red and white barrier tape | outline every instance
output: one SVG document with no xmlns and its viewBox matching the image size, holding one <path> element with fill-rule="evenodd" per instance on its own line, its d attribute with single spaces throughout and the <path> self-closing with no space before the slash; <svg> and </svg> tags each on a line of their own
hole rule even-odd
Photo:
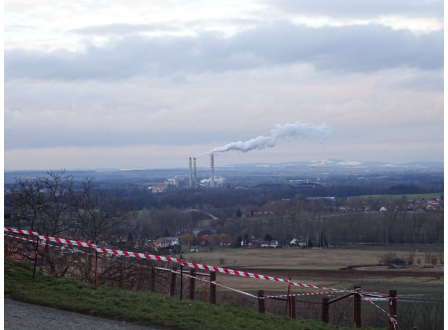
<svg viewBox="0 0 448 330">
<path fill-rule="evenodd" d="M 304 287 L 330 290 L 332 291 L 323 293 L 319 292 L 314 293 L 294 294 L 289 296 L 297 296 L 312 295 L 325 294 L 339 292 L 351 292 L 347 290 L 340 290 L 307 284 L 293 282 L 289 280 L 262 275 L 239 271 L 225 268 L 185 262 L 181 259 L 132 252 L 110 249 L 100 248 L 93 244 L 39 235 L 38 233 L 30 231 L 24 231 L 20 229 L 9 228 L 5 227 L 3 231 L 13 232 L 26 235 L 33 235 L 39 237 L 39 239 L 60 243 L 62 244 L 75 245 L 92 248 L 99 252 L 130 257 L 143 258 L 171 262 L 176 262 L 188 267 L 214 271 L 234 275 L 260 279 L 281 282 L 285 282 L 290 285 Z M 397 322 L 395 318 L 393 317 L 383 309 L 357 291 L 352 291 L 357 293 L 366 300 L 387 314 L 395 329 Z M 230 288 L 225 287 L 254 297 L 259 298 L 250 294 Z M 265 298 L 284 297 L 289 295 L 282 295 L 280 296 L 269 296 Z"/>
<path fill-rule="evenodd" d="M 31 235 L 38 236 L 39 234 L 39 233 L 31 231 L 24 230 L 12 228 L 9 228 L 5 227 L 4 229 L 5 231 L 14 232 L 26 235 Z"/>
<path fill-rule="evenodd" d="M 319 292 L 304 293 L 296 294 L 291 294 L 271 296 L 266 296 L 266 298 L 278 298 L 287 297 L 294 296 L 292 297 L 301 296 L 307 296 L 324 294 L 343 293 L 347 293 L 347 291 L 345 290 L 340 290 L 342 291 L 337 291 Z"/>
<path fill-rule="evenodd" d="M 98 252 L 125 256 L 130 257 L 143 258 L 155 260 L 180 263 L 188 267 L 201 269 L 234 275 L 278 282 L 284 282 L 290 285 L 325 290 L 340 291 L 340 290 L 313 285 L 293 282 L 289 280 L 268 276 L 246 272 L 239 271 L 225 268 L 205 265 L 194 263 L 185 262 L 181 259 L 146 254 L 112 249 L 100 248 L 92 244 L 44 236 L 38 236 L 38 238 L 46 240 L 71 245 L 75 244 L 81 246 L 89 247 L 94 249 Z M 12 232 L 25 233 L 24 231 L 11 228 L 6 228 L 3 230 Z"/>
<path fill-rule="evenodd" d="M 396 315 L 395 314 L 393 318 L 393 316 L 391 315 L 383 309 L 371 301 L 371 300 L 364 296 L 358 291 L 353 291 L 357 293 L 361 296 L 361 297 L 368 301 L 376 307 L 382 311 L 388 316 L 390 320 L 393 325 L 394 329 L 396 329 L 396 324 L 398 323 L 396 319 L 394 317 L 396 317 Z M 390 298 L 390 303 L 392 303 L 392 299 L 396 299 L 396 297 L 387 297 Z"/>
<path fill-rule="evenodd" d="M 195 277 L 188 274 L 183 274 L 183 276 L 184 276 L 208 283 L 214 284 L 214 285 L 222 287 L 248 296 L 255 298 L 265 299 L 265 297 L 258 297 L 249 293 L 239 290 L 220 284 L 215 281 L 210 282 L 209 280 L 206 280 Z M 174 273 L 180 274 L 180 272 L 178 271 L 171 271 Z"/>
<path fill-rule="evenodd" d="M 50 246 L 58 249 L 65 250 L 69 250 L 74 253 L 78 253 L 76 252 L 82 253 L 86 253 L 86 252 L 79 250 L 75 251 L 69 248 L 61 247 L 56 245 L 44 243 L 44 242 L 39 241 L 38 243 L 39 245 Z M 9 237 L 23 240 L 34 243 L 36 243 L 36 241 L 34 240 L 28 239 L 24 237 L 15 236 L 13 235 L 9 235 L 5 233 L 4 235 Z"/>
<path fill-rule="evenodd" d="M 12 232 L 27 235 L 33 235 L 38 237 L 43 240 L 51 241 L 63 244 L 74 245 L 92 248 L 97 248 L 97 245 L 92 244 L 83 242 L 64 239 L 46 236 L 40 235 L 38 233 L 30 231 L 25 231 L 20 229 L 10 228 L 4 227 L 4 231 Z"/>
<path fill-rule="evenodd" d="M 28 239 L 24 237 L 21 237 L 12 235 L 4 234 L 4 236 L 8 236 L 9 237 L 26 241 L 33 243 L 38 243 L 40 245 L 51 246 L 60 249 L 65 249 L 62 247 L 58 246 L 41 242 L 40 241 L 38 242 L 34 240 Z"/>
</svg>

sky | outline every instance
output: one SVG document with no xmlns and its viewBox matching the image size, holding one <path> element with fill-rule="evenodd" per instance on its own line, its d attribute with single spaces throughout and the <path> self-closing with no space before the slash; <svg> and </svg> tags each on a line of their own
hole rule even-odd
<svg viewBox="0 0 448 330">
<path fill-rule="evenodd" d="M 275 163 L 332 159 L 402 163 L 414 161 L 444 161 L 444 11 L 442 0 L 258 0 L 106 0 L 4 0 L 4 170 L 42 169 L 147 168 L 188 167 L 188 157 L 197 156 L 198 166 L 210 166 L 206 152 L 228 145 L 244 145 L 248 142 L 270 137 L 280 128 L 295 125 L 328 129 L 327 135 L 297 134 L 278 139 L 266 147 L 243 152 L 233 149 L 215 156 L 215 166 L 249 163 Z"/>
</svg>

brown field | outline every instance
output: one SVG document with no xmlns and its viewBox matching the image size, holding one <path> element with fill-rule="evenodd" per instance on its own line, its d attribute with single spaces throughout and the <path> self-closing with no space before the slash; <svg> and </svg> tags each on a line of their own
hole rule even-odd
<svg viewBox="0 0 448 330">
<path fill-rule="evenodd" d="M 356 285 L 360 285 L 363 291 L 381 292 L 386 293 L 391 289 L 396 289 L 399 293 L 404 295 L 423 294 L 443 295 L 444 276 L 443 265 L 439 265 L 435 268 L 418 268 L 417 259 L 423 264 L 425 257 L 423 252 L 417 252 L 415 258 L 416 267 L 400 269 L 388 269 L 384 266 L 378 266 L 378 255 L 385 251 L 360 249 L 310 249 L 284 248 L 280 249 L 216 249 L 212 252 L 204 252 L 185 255 L 185 260 L 209 265 L 218 266 L 286 279 L 291 276 L 291 281 L 339 289 L 349 289 Z M 217 282 L 239 290 L 254 292 L 261 289 L 270 293 L 287 291 L 288 284 L 230 275 L 220 273 L 217 277 Z M 313 291 L 294 286 L 292 289 L 292 293 L 309 292 Z M 405 259 L 408 253 L 404 251 L 397 251 L 397 257 Z"/>
</svg>

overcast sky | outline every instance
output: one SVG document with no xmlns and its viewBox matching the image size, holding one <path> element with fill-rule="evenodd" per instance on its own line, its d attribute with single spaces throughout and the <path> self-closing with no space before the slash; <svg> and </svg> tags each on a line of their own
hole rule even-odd
<svg viewBox="0 0 448 330">
<path fill-rule="evenodd" d="M 360 161 L 374 160 L 401 163 L 412 161 L 443 161 L 444 105 L 443 93 L 444 71 L 443 0 L 225 0 L 187 0 L 179 1 L 157 0 L 4 0 L 4 15 L 4 99 L 4 164 L 6 170 L 32 169 L 133 168 L 188 167 L 188 158 L 228 144 L 270 135 L 275 126 L 297 123 L 328 127 L 332 131 L 323 139 L 310 135 L 278 140 L 275 146 L 247 152 L 229 151 L 216 156 L 215 165 L 259 162 L 270 163 L 328 159 L 333 158 Z M 209 158 L 200 156 L 197 166 L 209 166 Z"/>
</svg>

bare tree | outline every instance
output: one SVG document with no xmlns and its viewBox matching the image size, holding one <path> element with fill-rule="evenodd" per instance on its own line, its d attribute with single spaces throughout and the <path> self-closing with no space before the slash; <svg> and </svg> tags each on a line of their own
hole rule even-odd
<svg viewBox="0 0 448 330">
<path fill-rule="evenodd" d="M 112 229 L 116 229 L 124 225 L 130 225 L 134 218 L 132 208 L 120 195 L 112 196 L 106 194 L 102 191 L 94 190 L 93 178 L 88 178 L 82 182 L 81 189 L 75 193 L 76 208 L 77 214 L 75 232 L 83 238 L 96 241 L 101 234 L 110 233 Z"/>
<path fill-rule="evenodd" d="M 17 224 L 18 228 L 25 227 L 33 231 L 38 231 L 42 234 L 49 236 L 53 236 L 62 232 L 66 231 L 74 225 L 73 221 L 76 215 L 76 201 L 74 197 L 73 176 L 66 175 L 64 170 L 57 172 L 49 171 L 45 177 L 40 177 L 29 179 L 16 178 L 15 185 L 7 191 L 8 199 L 7 211 L 10 216 L 9 224 Z"/>
</svg>

